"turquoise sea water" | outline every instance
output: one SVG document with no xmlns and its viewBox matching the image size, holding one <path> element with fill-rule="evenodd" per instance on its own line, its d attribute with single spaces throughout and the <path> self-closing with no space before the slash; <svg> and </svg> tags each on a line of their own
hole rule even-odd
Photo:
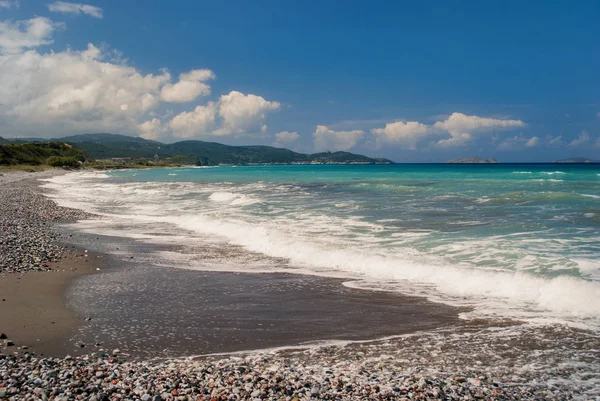
<svg viewBox="0 0 600 401">
<path fill-rule="evenodd" d="M 187 252 L 160 255 L 164 260 L 185 268 L 254 271 L 285 271 L 348 277 L 348 286 L 386 290 L 425 296 L 432 300 L 473 307 L 472 316 L 518 317 L 541 323 L 558 321 L 595 329 L 600 326 L 600 165 L 501 164 L 497 165 L 359 165 L 234 166 L 115 171 L 108 173 L 76 173 L 52 179 L 49 186 L 57 190 L 56 198 L 60 203 L 106 215 L 104 222 L 82 224 L 82 229 L 129 235 L 147 242 L 166 242 L 187 247 Z M 244 251 L 194 259 L 193 247 L 208 243 L 218 249 L 231 245 Z"/>
</svg>

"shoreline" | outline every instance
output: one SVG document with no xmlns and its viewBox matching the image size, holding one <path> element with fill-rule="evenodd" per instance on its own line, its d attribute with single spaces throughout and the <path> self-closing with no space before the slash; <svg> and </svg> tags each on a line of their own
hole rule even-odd
<svg viewBox="0 0 600 401">
<path fill-rule="evenodd" d="M 37 349 L 52 345 L 57 355 L 74 346 L 68 333 L 81 332 L 83 326 L 110 331 L 120 327 L 135 327 L 140 316 L 123 314 L 123 310 L 114 310 L 112 315 L 119 318 L 110 326 L 100 313 L 87 322 L 84 315 L 72 310 L 64 317 L 65 325 L 54 338 L 63 338 L 54 344 L 27 344 L 28 350 L 0 349 L 0 400 L 37 398 L 64 401 L 75 399 L 100 401 L 132 399 L 147 401 L 174 400 L 263 399 L 295 401 L 302 399 L 452 399 L 593 399 L 600 396 L 600 340 L 596 334 L 558 325 L 538 327 L 511 321 L 464 321 L 454 324 L 412 330 L 403 334 L 363 341 L 346 341 L 305 344 L 298 346 L 250 350 L 242 349 L 209 355 L 165 355 L 158 359 L 143 358 L 131 359 L 126 350 L 94 347 L 88 343 L 76 357 L 49 358 L 40 356 Z M 129 265 L 82 243 L 74 236 L 58 247 L 65 257 L 55 265 L 48 261 L 48 267 L 65 270 L 70 257 L 78 271 L 40 273 L 34 272 L 0 274 L 0 285 L 22 286 L 29 279 L 33 287 L 43 285 L 68 308 L 58 288 L 68 289 L 71 298 L 78 288 L 93 294 L 93 283 L 104 285 L 118 304 L 122 294 L 130 301 L 145 293 L 127 285 L 137 273 L 145 277 L 158 277 L 158 281 L 148 283 L 150 289 L 172 275 L 176 282 L 186 282 L 189 277 L 196 276 L 205 281 L 206 288 L 219 288 L 212 279 L 250 283 L 251 293 L 257 292 L 257 285 L 243 275 L 162 269 Z M 142 347 L 146 346 L 165 329 L 153 326 L 141 336 L 133 332 Z M 87 248 L 89 256 L 107 257 L 97 265 L 90 259 L 90 266 L 81 267 L 81 256 Z M 367 315 L 359 309 L 349 320 L 364 322 Z M 175 318 L 175 332 L 180 333 L 187 321 Z M 322 306 L 315 294 L 307 292 L 304 298 L 315 301 L 316 308 Z M 39 241 L 54 241 L 55 237 L 49 237 L 33 231 Z M 321 282 L 320 294 L 330 293 L 333 287 Z M 138 302 L 143 305 L 156 298 L 159 292 Z M 23 263 L 24 268 L 34 270 L 45 266 Z M 149 314 L 150 322 L 169 321 Z M 339 292 L 331 295 L 332 305 L 339 301 Z M 60 215 L 49 213 L 48 217 L 58 223 Z M 97 266 L 109 274 L 92 274 Z M 187 309 L 186 298 L 180 298 L 180 308 Z M 314 285 L 315 277 L 309 276 L 306 286 Z M 242 304 L 248 291 L 240 288 Z M 39 305 L 48 306 L 40 292 Z M 35 292 L 18 294 L 26 299 Z M 55 284 L 45 280 L 45 275 L 55 279 Z M 357 290 L 345 288 L 355 298 Z M 175 296 L 190 294 L 175 286 L 181 292 Z M 79 302 L 83 299 L 76 296 L 70 302 Z M 268 297 L 264 305 L 274 304 Z M 330 317 L 325 322 L 337 325 Z M 328 284 L 342 280 L 327 279 Z M 96 299 L 101 306 L 106 300 Z M 372 297 L 366 296 L 358 305 Z M 215 297 L 216 305 L 223 299 Z M 116 264 L 117 269 L 105 269 Z M 333 310 L 333 317 L 341 312 Z"/>
<path fill-rule="evenodd" d="M 342 279 L 281 273 L 248 274 L 170 269 L 147 270 L 134 268 L 129 259 L 112 255 L 104 237 L 71 231 L 63 226 L 83 218 L 96 218 L 85 212 L 62 207 L 43 195 L 39 179 L 69 172 L 63 170 L 47 170 L 36 173 L 18 172 L 0 177 L 0 189 L 14 194 L 24 190 L 29 202 L 37 198 L 30 207 L 12 206 L 20 217 L 16 236 L 27 236 L 28 231 L 33 231 L 43 250 L 52 246 L 56 249 L 46 260 L 37 256 L 21 268 L 0 272 L 0 293 L 6 294 L 0 308 L 0 316 L 6 317 L 0 329 L 15 345 L 7 346 L 0 343 L 0 352 L 27 352 L 51 356 L 82 355 L 91 351 L 120 348 L 133 358 L 175 357 L 292 347 L 305 343 L 336 341 L 376 340 L 385 337 L 459 324 L 458 309 L 417 298 L 397 294 L 345 288 Z M 187 302 L 198 307 L 170 316 L 179 311 L 180 296 L 170 297 L 173 306 L 162 305 L 161 294 L 148 287 L 142 292 L 138 289 L 118 299 L 121 305 L 112 304 L 113 293 L 103 290 L 123 283 L 153 282 L 156 287 L 175 288 L 188 294 Z M 152 252 L 152 249 L 135 249 L 137 243 L 127 244 L 122 237 L 113 237 L 112 249 L 130 246 L 131 254 Z M 138 330 L 143 318 L 147 327 L 158 325 L 163 328 L 156 341 L 143 330 Z M 195 292 L 210 293 L 212 288 L 222 289 L 227 295 L 193 296 Z M 108 326 L 121 333 L 121 337 L 102 335 Z M 128 316 L 128 310 L 132 311 L 128 319 L 138 323 L 129 326 L 122 316 Z M 143 306 L 135 301 L 142 294 L 147 297 Z M 94 298 L 107 294 L 104 300 L 83 298 L 88 293 Z M 186 291 L 176 283 L 192 283 Z M 182 330 L 180 322 L 186 322 L 187 330 Z M 19 251 L 13 260 L 22 260 Z"/>
<path fill-rule="evenodd" d="M 0 242 L 0 292 L 2 300 L 0 304 L 0 330 L 8 339 L 0 341 L 0 353 L 18 353 L 33 352 L 40 355 L 63 356 L 69 353 L 69 341 L 82 319 L 66 304 L 65 293 L 79 277 L 97 272 L 99 266 L 95 261 L 97 256 L 72 246 L 55 230 L 54 225 L 64 221 L 72 221 L 88 215 L 82 212 L 60 207 L 43 195 L 39 185 L 39 179 L 67 173 L 65 170 L 48 169 L 35 172 L 17 171 L 0 175 L 0 194 L 3 200 L 3 213 L 0 220 L 3 236 Z M 7 346 L 8 340 L 15 345 Z"/>
<path fill-rule="evenodd" d="M 96 273 L 97 264 L 77 252 L 70 252 L 59 261 L 49 264 L 49 271 L 39 271 L 9 274 L 0 277 L 0 292 L 2 299 L 0 306 L 0 315 L 2 319 L 0 329 L 15 345 L 9 346 L 0 343 L 0 353 L 21 352 L 27 351 L 42 355 L 60 357 L 69 354 L 72 347 L 70 339 L 85 317 L 78 315 L 66 305 L 64 296 L 67 290 L 79 277 Z"/>
</svg>

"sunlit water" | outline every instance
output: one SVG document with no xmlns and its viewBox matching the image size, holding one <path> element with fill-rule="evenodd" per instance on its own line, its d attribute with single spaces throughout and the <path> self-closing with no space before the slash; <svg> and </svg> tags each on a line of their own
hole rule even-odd
<svg viewBox="0 0 600 401">
<path fill-rule="evenodd" d="M 348 277 L 347 286 L 395 291 L 474 309 L 463 317 L 506 317 L 523 319 L 533 324 L 562 323 L 598 331 L 600 323 L 600 167 L 592 165 L 527 165 L 254 166 L 131 170 L 102 173 L 74 173 L 49 179 L 46 186 L 54 189 L 53 195 L 61 205 L 79 208 L 106 216 L 103 220 L 79 223 L 79 228 L 89 232 L 128 236 L 142 241 L 186 246 L 187 252 L 162 252 L 163 263 L 190 269 L 260 272 L 281 271 Z M 210 258 L 194 257 L 193 247 L 201 245 L 217 249 L 233 245 L 248 252 L 226 252 Z"/>
</svg>

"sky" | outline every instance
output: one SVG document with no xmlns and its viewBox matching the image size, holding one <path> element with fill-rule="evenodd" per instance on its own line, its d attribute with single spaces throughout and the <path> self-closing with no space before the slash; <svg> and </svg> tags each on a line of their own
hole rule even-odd
<svg viewBox="0 0 600 401">
<path fill-rule="evenodd" d="M 82 3 L 29 0 L 0 0 L 0 136 L 7 138 L 56 137 L 86 133 L 109 132 L 168 142 L 195 139 L 235 145 L 259 144 L 284 147 L 303 152 L 344 151 L 389 158 L 398 162 L 442 162 L 455 157 L 492 157 L 505 162 L 544 161 L 573 157 L 600 158 L 600 3 L 595 1 L 367 1 L 293 0 L 161 1 L 92 0 Z"/>
</svg>

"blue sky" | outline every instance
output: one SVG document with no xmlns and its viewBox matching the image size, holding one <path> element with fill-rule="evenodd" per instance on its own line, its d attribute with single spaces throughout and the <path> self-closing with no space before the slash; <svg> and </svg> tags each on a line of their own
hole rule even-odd
<svg viewBox="0 0 600 401">
<path fill-rule="evenodd" d="M 88 132 L 113 132 L 170 142 L 185 139 L 199 139 L 231 144 L 264 144 L 282 146 L 301 151 L 344 150 L 410 162 L 432 162 L 467 156 L 495 157 L 503 161 L 541 161 L 578 156 L 600 158 L 600 3 L 589 1 L 468 2 L 436 1 L 409 2 L 264 1 L 164 2 L 90 1 L 86 3 L 0 0 L 0 137 L 49 137 Z"/>
</svg>

